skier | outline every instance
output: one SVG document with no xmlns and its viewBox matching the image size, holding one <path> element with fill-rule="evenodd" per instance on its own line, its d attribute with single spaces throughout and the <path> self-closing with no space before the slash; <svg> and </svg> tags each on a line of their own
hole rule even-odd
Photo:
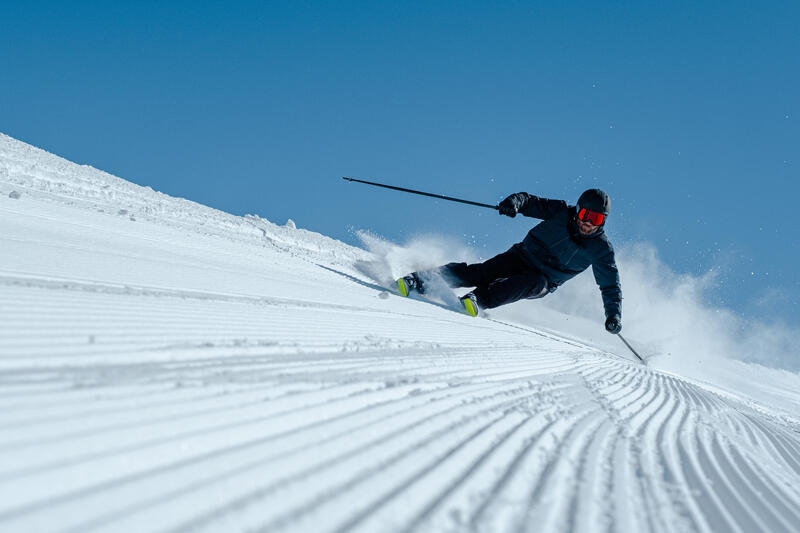
<svg viewBox="0 0 800 533">
<path fill-rule="evenodd" d="M 553 292 L 562 284 L 591 266 L 602 295 L 606 318 L 605 329 L 614 335 L 621 331 L 621 287 L 613 249 L 603 229 L 609 212 L 611 198 L 600 189 L 589 189 L 581 194 L 576 206 L 570 206 L 565 201 L 542 198 L 523 192 L 510 195 L 498 205 L 499 213 L 513 218 L 518 214 L 544 220 L 530 230 L 523 241 L 512 246 L 509 250 L 479 264 L 450 263 L 429 271 L 415 272 L 397 280 L 398 289 L 404 297 L 412 291 L 422 294 L 426 291 L 424 284 L 431 274 L 439 273 L 451 287 L 476 287 L 460 299 L 467 313 L 476 317 L 480 309 L 490 309 L 525 298 L 536 299 Z"/>
</svg>

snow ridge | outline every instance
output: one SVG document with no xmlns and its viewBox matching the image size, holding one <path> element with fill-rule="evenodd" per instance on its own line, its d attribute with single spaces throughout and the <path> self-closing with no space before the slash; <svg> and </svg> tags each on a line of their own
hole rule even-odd
<svg viewBox="0 0 800 533">
<path fill-rule="evenodd" d="M 359 269 L 360 262 L 374 260 L 369 253 L 313 233 L 231 215 L 156 193 L 94 170 L 72 164 L 7 137 L 0 137 L 0 234 L 4 253 L 0 276 L 0 531 L 436 531 L 792 531 L 800 521 L 800 426 L 792 416 L 770 412 L 673 375 L 658 372 L 603 349 L 520 324 L 470 318 L 442 306 L 389 295 Z"/>
</svg>

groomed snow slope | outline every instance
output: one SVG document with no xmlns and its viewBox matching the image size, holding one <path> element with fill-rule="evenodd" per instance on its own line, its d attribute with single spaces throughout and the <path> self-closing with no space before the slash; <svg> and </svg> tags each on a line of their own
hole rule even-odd
<svg viewBox="0 0 800 533">
<path fill-rule="evenodd" d="M 429 303 L 389 296 L 357 267 L 371 254 L 320 235 L 251 217 L 241 218 L 157 193 L 88 167 L 75 165 L 5 136 L 0 139 L 0 531 L 364 531 L 582 531 L 798 531 L 800 522 L 800 427 L 797 420 L 631 362 L 622 350 L 615 354 L 523 325 L 471 318 Z"/>
</svg>

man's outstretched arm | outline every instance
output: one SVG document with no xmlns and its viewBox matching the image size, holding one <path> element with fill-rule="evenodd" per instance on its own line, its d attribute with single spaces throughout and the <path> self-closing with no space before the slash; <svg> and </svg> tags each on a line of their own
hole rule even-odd
<svg viewBox="0 0 800 533">
<path fill-rule="evenodd" d="M 519 192 L 509 196 L 501 202 L 498 206 L 500 214 L 512 217 L 519 213 L 525 216 L 542 219 L 547 219 L 552 217 L 559 211 L 567 207 L 567 203 L 562 200 L 556 200 L 543 198 L 523 192 Z"/>
<path fill-rule="evenodd" d="M 615 334 L 621 332 L 621 315 L 622 293 L 618 269 L 616 265 L 613 248 L 611 248 L 607 254 L 599 260 L 593 264 L 593 272 L 597 283 L 602 295 L 606 318 L 606 329 L 610 332 Z"/>
</svg>

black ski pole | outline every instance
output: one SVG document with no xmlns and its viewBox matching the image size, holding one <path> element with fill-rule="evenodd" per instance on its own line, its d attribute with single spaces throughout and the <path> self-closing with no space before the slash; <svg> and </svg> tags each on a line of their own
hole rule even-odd
<svg viewBox="0 0 800 533">
<path fill-rule="evenodd" d="M 644 363 L 645 361 L 628 342 L 622 335 L 618 333 L 617 335 L 637 358 Z"/>
<path fill-rule="evenodd" d="M 341 177 L 345 180 L 353 182 L 353 181 L 380 187 L 431 197 L 482 207 L 490 208 L 497 210 L 499 206 L 465 200 L 441 195 L 440 195 L 389 185 L 368 181 L 347 177 Z"/>
</svg>

